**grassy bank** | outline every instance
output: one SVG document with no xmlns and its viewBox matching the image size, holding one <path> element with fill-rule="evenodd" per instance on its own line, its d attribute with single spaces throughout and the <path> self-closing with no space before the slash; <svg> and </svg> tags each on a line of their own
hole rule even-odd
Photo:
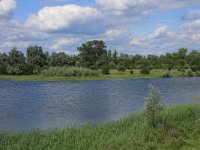
<svg viewBox="0 0 200 150">
<path fill-rule="evenodd" d="M 103 125 L 89 125 L 77 128 L 67 128 L 62 130 L 42 131 L 37 131 L 29 133 L 0 133 L 0 149 L 4 150 L 11 149 L 19 150 L 32 149 L 51 149 L 55 150 L 59 149 L 74 150 L 103 150 L 107 149 L 111 150 L 115 149 L 116 150 L 127 150 L 131 149 L 136 150 L 140 150 L 150 149 L 154 150 L 158 149 L 165 150 L 175 150 L 179 149 L 188 150 L 196 150 L 200 149 L 200 104 L 195 104 L 193 105 L 185 105 L 170 107 L 165 108 L 158 116 L 156 121 L 157 125 L 156 127 L 149 126 L 146 122 L 143 116 L 139 113 L 134 114 L 128 118 L 120 121 Z"/>
<path fill-rule="evenodd" d="M 34 75 L 23 75 L 19 76 L 13 75 L 0 75 L 0 79 L 5 79 L 21 81 L 71 81 L 90 80 L 102 80 L 119 79 L 138 78 L 156 78 L 163 77 L 164 74 L 166 74 L 166 70 L 152 70 L 151 69 L 150 74 L 142 74 L 141 75 L 140 70 L 133 70 L 133 74 L 130 74 L 130 71 L 128 70 L 124 72 L 122 72 L 115 70 L 110 70 L 110 74 L 108 75 L 91 76 L 85 77 L 72 77 L 56 76 L 52 76 Z M 180 71 L 176 70 L 172 70 L 169 72 L 171 77 L 173 77 L 188 76 L 186 71 L 185 73 L 184 73 Z M 193 72 L 194 76 L 196 75 Z"/>
</svg>

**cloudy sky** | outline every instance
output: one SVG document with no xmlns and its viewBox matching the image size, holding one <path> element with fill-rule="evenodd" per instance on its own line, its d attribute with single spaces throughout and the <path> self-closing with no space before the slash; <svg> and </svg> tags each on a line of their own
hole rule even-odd
<svg viewBox="0 0 200 150">
<path fill-rule="evenodd" d="M 189 49 L 200 49 L 200 0 L 28 0 L 0 0 L 0 52 L 8 52 L 11 48 L 15 46 L 24 53 L 29 45 L 37 45 L 42 46 L 45 51 L 64 51 L 70 54 L 76 54 L 77 52 L 76 48 L 86 41 L 96 39 L 105 41 L 108 48 L 112 50 L 116 49 L 120 53 L 136 54 L 134 53 L 145 54 L 151 53 L 154 54 L 160 54 L 175 51 L 181 47 L 185 47 Z"/>
</svg>

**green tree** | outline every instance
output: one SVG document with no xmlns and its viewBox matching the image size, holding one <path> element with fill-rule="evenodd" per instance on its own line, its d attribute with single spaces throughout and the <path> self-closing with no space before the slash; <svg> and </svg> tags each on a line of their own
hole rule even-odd
<svg viewBox="0 0 200 150">
<path fill-rule="evenodd" d="M 178 59 L 180 59 L 184 60 L 186 57 L 188 50 L 185 48 L 180 48 L 178 51 L 177 55 Z"/>
<path fill-rule="evenodd" d="M 146 61 L 150 64 L 150 68 L 155 69 L 159 68 L 158 67 L 157 63 L 158 65 L 158 56 L 152 55 L 148 55 L 146 59 L 148 60 Z"/>
<path fill-rule="evenodd" d="M 118 64 L 116 68 L 118 71 L 125 72 L 126 70 L 125 66 L 121 64 Z"/>
<path fill-rule="evenodd" d="M 140 69 L 141 68 L 141 64 L 143 61 L 143 57 L 141 55 L 137 54 L 131 57 L 131 66 L 132 64 L 133 68 Z"/>
<path fill-rule="evenodd" d="M 192 59 L 190 66 L 191 70 L 197 72 L 195 71 L 200 71 L 200 55 Z"/>
<path fill-rule="evenodd" d="M 9 63 L 9 58 L 7 54 L 6 53 L 2 53 L 2 55 L 0 52 L 0 74 L 6 74 L 7 73 L 6 68 Z"/>
<path fill-rule="evenodd" d="M 165 58 L 165 62 L 167 66 L 167 69 L 171 70 L 173 68 L 174 64 L 173 59 L 171 53 L 167 53 Z"/>
<path fill-rule="evenodd" d="M 53 52 L 50 58 L 50 63 L 49 61 L 50 66 L 57 67 L 55 66 L 59 66 L 70 65 L 70 59 L 71 59 L 69 55 L 68 55 L 63 52 L 61 52 L 57 53 Z"/>
<path fill-rule="evenodd" d="M 193 50 L 190 52 L 189 53 L 187 56 L 187 60 L 189 64 L 192 60 L 193 59 L 199 57 L 200 53 L 200 52 L 197 51 L 197 50 Z"/>
<path fill-rule="evenodd" d="M 45 53 L 43 52 L 42 47 L 36 46 L 29 46 L 27 49 L 27 61 L 29 64 L 33 64 L 33 65 L 42 67 L 47 64 L 47 57 Z"/>
<path fill-rule="evenodd" d="M 192 50 L 187 56 L 187 61 L 189 65 L 189 67 L 192 69 L 190 70 L 197 72 L 195 71 L 200 71 L 200 52 L 199 52 L 196 50 Z"/>
<path fill-rule="evenodd" d="M 118 62 L 118 56 L 117 58 L 118 54 L 116 50 L 115 50 L 112 55 L 111 58 L 111 60 L 109 62 L 109 67 L 115 69 L 116 69 Z"/>
<path fill-rule="evenodd" d="M 146 59 L 145 58 L 140 62 L 141 64 L 140 63 L 141 68 L 140 73 L 143 74 L 149 74 L 151 69 L 150 66 L 150 62 Z"/>
<path fill-rule="evenodd" d="M 115 50 L 112 57 L 115 58 L 117 58 L 118 54 L 116 50 Z"/>
<path fill-rule="evenodd" d="M 119 62 L 117 63 L 122 66 L 123 66 L 127 69 L 130 69 L 130 63 L 131 65 L 130 60 L 130 59 L 128 54 L 120 54 L 120 57 L 118 59 Z"/>
<path fill-rule="evenodd" d="M 99 59 L 101 59 L 104 54 L 107 54 L 105 42 L 104 44 L 104 41 L 94 40 L 93 41 L 89 41 L 85 43 L 84 43 L 79 47 L 76 49 L 80 52 L 79 57 L 79 65 L 85 67 L 97 67 L 97 61 L 98 63 Z"/>
<path fill-rule="evenodd" d="M 177 62 L 178 68 L 179 70 L 183 70 L 184 69 L 186 65 L 186 61 L 187 49 L 186 48 L 182 48 L 178 50 L 177 57 L 178 55 Z"/>
<path fill-rule="evenodd" d="M 8 55 L 9 60 L 9 64 L 11 65 L 24 64 L 25 62 L 25 57 L 23 53 L 19 51 L 14 47 L 9 53 L 9 57 Z"/>
</svg>

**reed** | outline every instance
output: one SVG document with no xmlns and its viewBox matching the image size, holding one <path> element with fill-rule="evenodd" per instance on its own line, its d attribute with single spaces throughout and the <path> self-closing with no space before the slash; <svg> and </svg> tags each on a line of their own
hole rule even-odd
<svg viewBox="0 0 200 150">
<path fill-rule="evenodd" d="M 111 149 L 137 149 L 141 150 L 148 149 L 168 149 L 166 150 L 183 149 L 187 150 L 190 149 L 200 149 L 200 104 L 193 104 L 189 105 L 182 105 L 170 107 L 165 107 L 163 111 L 160 112 L 156 119 L 157 126 L 153 127 L 148 125 L 142 112 L 135 113 L 128 118 L 125 118 L 119 121 L 105 124 L 88 125 L 80 127 L 71 127 L 63 129 L 57 129 L 46 131 L 34 131 L 27 133 L 0 133 L 0 149 L 5 150 L 13 149 L 17 150 L 34 149 L 49 149 L 55 150 L 59 149 L 72 150 L 72 149 L 79 150 L 92 150 L 96 149 L 100 150 Z"/>
</svg>

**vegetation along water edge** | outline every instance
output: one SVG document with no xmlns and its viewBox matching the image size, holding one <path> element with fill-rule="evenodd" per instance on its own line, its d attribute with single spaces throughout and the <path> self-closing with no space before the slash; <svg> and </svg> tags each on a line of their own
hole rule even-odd
<svg viewBox="0 0 200 150">
<path fill-rule="evenodd" d="M 141 78 L 161 78 L 180 77 L 199 77 L 200 73 L 200 72 L 193 72 L 190 70 L 178 71 L 180 70 L 170 70 L 170 71 L 163 69 L 155 69 L 150 71 L 149 74 L 142 74 L 140 69 L 134 69 L 130 70 L 127 70 L 123 72 L 116 70 L 110 70 L 110 74 L 108 75 L 103 75 L 101 72 L 101 70 L 92 72 L 90 72 L 94 75 L 90 75 L 89 73 L 85 75 L 72 76 L 62 75 L 47 75 L 43 74 L 37 75 L 0 75 L 0 80 L 7 79 L 7 80 L 26 81 L 75 81 L 94 80 L 103 80 L 122 79 Z M 55 72 L 58 73 L 60 72 Z M 83 74 L 85 73 L 84 71 Z"/>
<path fill-rule="evenodd" d="M 44 80 L 46 81 L 50 81 L 77 80 L 96 80 L 109 79 L 132 78 L 141 78 L 164 77 L 171 77 L 188 76 L 186 77 L 200 76 L 200 52 L 197 50 L 189 50 L 186 48 L 181 48 L 176 52 L 168 53 L 160 55 L 156 55 L 152 54 L 145 55 L 137 54 L 131 55 L 120 53 L 120 54 L 115 50 L 111 50 L 107 49 L 105 42 L 101 40 L 93 40 L 91 41 L 87 41 L 77 48 L 78 54 L 76 55 L 70 55 L 64 52 L 53 52 L 51 53 L 45 52 L 41 46 L 34 45 L 27 47 L 26 54 L 22 52 L 15 47 L 11 49 L 9 53 L 0 53 L 0 79 L 28 80 L 40 81 Z"/>
<path fill-rule="evenodd" d="M 143 150 L 147 149 L 170 150 L 180 149 L 187 150 L 196 150 L 200 149 L 200 103 L 192 104 L 185 104 L 174 106 L 166 106 L 161 102 L 159 92 L 156 87 L 150 86 L 150 91 L 149 95 L 146 99 L 145 105 L 145 109 L 130 116 L 130 117 L 122 119 L 116 122 L 112 122 L 104 124 L 94 124 L 77 127 L 70 127 L 63 129 L 57 129 L 45 131 L 32 131 L 27 133 L 17 132 L 0 132 L 0 149 L 6 150 L 11 149 L 19 150 L 32 149 L 61 149 L 92 150 L 96 149 L 101 150 L 124 149 Z"/>
</svg>

